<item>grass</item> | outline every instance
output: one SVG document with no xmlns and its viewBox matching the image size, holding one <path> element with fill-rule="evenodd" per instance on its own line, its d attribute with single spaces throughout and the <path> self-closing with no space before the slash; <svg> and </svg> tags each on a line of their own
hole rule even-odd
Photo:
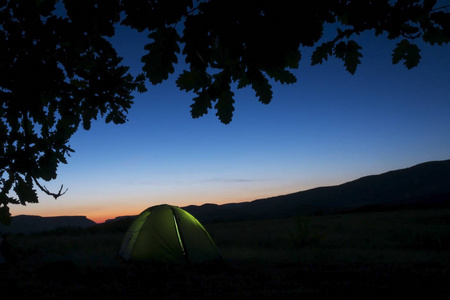
<svg viewBox="0 0 450 300">
<path fill-rule="evenodd" d="M 186 268 L 175 266 L 140 266 L 124 264 L 114 256 L 123 238 L 127 223 L 117 226 L 98 226 L 88 229 L 68 229 L 39 234 L 10 236 L 10 240 L 18 259 L 16 265 L 6 270 L 0 270 L 0 289 L 17 297 L 78 298 L 88 294 L 99 298 L 126 299 L 151 294 L 161 298 L 286 298 L 301 296 L 316 298 L 344 295 L 348 299 L 363 298 L 367 299 L 390 298 L 416 298 L 420 296 L 439 299 L 441 294 L 450 294 L 450 209 L 434 210 L 430 209 L 315 216 L 270 220 L 204 224 L 221 251 L 226 264 L 210 268 Z"/>
<path fill-rule="evenodd" d="M 253 221 L 239 222 L 227 224 L 210 224 L 207 228 L 216 241 L 225 257 L 231 260 L 251 259 L 256 261 L 267 262 L 363 262 L 390 263 L 394 262 L 417 263 L 450 262 L 450 210 L 406 210 L 404 211 L 364 213 L 291 218 L 281 220 Z"/>
</svg>

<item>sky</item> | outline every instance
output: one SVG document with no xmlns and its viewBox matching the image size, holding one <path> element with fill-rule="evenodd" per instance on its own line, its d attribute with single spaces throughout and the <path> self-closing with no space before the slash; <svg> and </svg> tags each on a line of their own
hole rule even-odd
<svg viewBox="0 0 450 300">
<path fill-rule="evenodd" d="M 402 64 L 393 65 L 391 59 L 392 50 L 397 42 L 375 37 L 369 34 L 356 39 L 363 47 L 362 63 L 354 75 L 348 74 L 341 60 L 331 59 L 318 66 L 310 66 L 311 49 L 303 48 L 299 70 L 292 70 L 299 82 L 292 85 L 273 84 L 273 101 L 268 105 L 260 104 L 251 88 L 234 91 L 236 103 L 233 121 L 227 125 L 221 124 L 213 112 L 196 120 L 189 115 L 193 94 L 180 91 L 175 84 L 176 77 L 183 69 L 182 63 L 168 81 L 156 86 L 147 83 L 149 91 L 144 94 L 135 94 L 135 104 L 129 111 L 127 123 L 122 125 L 107 124 L 102 120 L 93 123 L 90 131 L 81 129 L 71 138 L 70 145 L 75 151 L 68 159 L 68 164 L 59 167 L 57 180 L 42 183 L 51 190 L 57 192 L 62 183 L 68 192 L 58 200 L 39 192 L 40 204 L 14 205 L 10 207 L 12 215 L 22 214 L 46 216 L 85 216 L 98 223 L 117 216 L 136 215 L 151 206 L 166 203 L 179 206 L 243 202 L 301 191 L 321 186 L 337 185 L 366 176 L 408 167 L 424 162 L 450 159 L 450 46 L 429 46 L 420 43 L 422 59 L 418 67 L 409 70 Z M 133 74 L 140 73 L 140 58 L 144 53 L 145 36 L 120 28 L 112 42 Z"/>
</svg>

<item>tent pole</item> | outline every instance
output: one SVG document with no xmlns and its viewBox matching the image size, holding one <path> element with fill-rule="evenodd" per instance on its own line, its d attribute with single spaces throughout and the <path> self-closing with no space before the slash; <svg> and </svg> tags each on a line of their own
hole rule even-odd
<svg viewBox="0 0 450 300">
<path fill-rule="evenodd" d="M 185 246 L 184 237 L 183 239 L 182 233 L 178 225 L 179 222 L 174 209 L 171 207 L 170 207 L 172 211 L 173 215 L 174 223 L 176 231 L 178 238 L 179 243 L 182 250 L 188 266 L 189 264 L 190 266 L 190 261 L 189 256 L 187 250 Z"/>
</svg>

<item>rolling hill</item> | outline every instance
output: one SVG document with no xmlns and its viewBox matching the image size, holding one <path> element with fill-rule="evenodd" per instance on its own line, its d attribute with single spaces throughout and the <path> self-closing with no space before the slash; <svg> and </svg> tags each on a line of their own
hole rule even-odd
<svg viewBox="0 0 450 300">
<path fill-rule="evenodd" d="M 382 210 L 421 207 L 450 207 L 450 160 L 423 163 L 409 168 L 392 171 L 377 175 L 366 176 L 359 179 L 335 186 L 320 187 L 295 193 L 240 203 L 233 203 L 220 205 L 214 204 L 206 204 L 199 206 L 191 205 L 183 208 L 203 223 L 282 218 L 296 216 L 370 210 Z M 0 225 L 0 233 L 27 233 L 53 230 L 59 227 L 88 227 L 96 223 L 84 217 L 51 217 L 25 216 L 13 216 L 13 224 L 9 226 Z M 108 220 L 109 224 L 124 221 L 127 225 L 131 217 L 127 216 Z"/>
<path fill-rule="evenodd" d="M 233 203 L 221 205 L 207 204 L 200 206 L 188 206 L 184 208 L 202 222 L 207 223 L 254 219 L 264 219 L 339 212 L 346 212 L 354 210 L 377 209 L 391 209 L 434 206 L 450 206 L 450 160 L 427 162 L 409 168 L 391 171 L 378 175 L 368 176 L 336 186 L 321 187 L 304 191 L 242 203 Z"/>
</svg>

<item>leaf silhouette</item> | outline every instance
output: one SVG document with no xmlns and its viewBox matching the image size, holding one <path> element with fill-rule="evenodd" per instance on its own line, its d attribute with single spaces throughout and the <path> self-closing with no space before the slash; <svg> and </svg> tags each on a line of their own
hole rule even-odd
<svg viewBox="0 0 450 300">
<path fill-rule="evenodd" d="M 16 182 L 16 186 L 15 184 L 14 190 L 18 197 L 20 202 L 22 205 L 26 205 L 26 203 L 37 203 L 38 201 L 37 193 L 36 192 L 33 188 L 33 183 L 31 179 L 31 177 L 27 176 L 27 180 L 25 181 L 22 177 L 18 176 L 17 175 Z"/>
<path fill-rule="evenodd" d="M 311 65 L 313 65 L 322 64 L 325 59 L 326 62 L 327 58 L 333 54 L 333 50 L 335 42 L 334 41 L 330 41 L 328 42 L 323 43 L 314 50 L 312 55 L 311 58 Z"/>
<path fill-rule="evenodd" d="M 204 70 L 193 69 L 190 71 L 185 70 L 181 73 L 176 81 L 177 86 L 182 90 L 191 91 L 198 93 L 201 89 L 205 88 L 211 84 L 211 80 L 209 75 Z"/>
<path fill-rule="evenodd" d="M 198 118 L 208 113 L 208 109 L 212 108 L 212 103 L 211 105 L 212 99 L 205 93 L 200 93 L 198 96 L 193 98 L 194 103 L 190 106 L 191 108 L 191 116 L 194 118 Z"/>
<path fill-rule="evenodd" d="M 359 58 L 363 55 L 358 51 L 362 48 L 355 41 L 351 40 L 346 43 L 342 41 L 335 46 L 334 53 L 336 57 L 342 59 L 346 68 L 346 70 L 352 74 L 356 72 L 357 67 L 361 62 Z"/>
<path fill-rule="evenodd" d="M 10 212 L 9 207 L 5 206 L 1 206 L 3 207 L 0 207 L 0 224 L 6 225 L 10 225 L 11 223 L 11 216 Z"/>
<path fill-rule="evenodd" d="M 169 78 L 167 77 L 174 72 L 174 68 L 173 64 L 177 63 L 178 61 L 176 54 L 180 52 L 178 42 L 180 38 L 175 29 L 170 27 L 162 27 L 149 34 L 148 37 L 154 41 L 146 45 L 144 49 L 148 50 L 148 54 L 144 55 L 141 60 L 144 63 L 143 70 L 146 74 L 146 76 L 152 84 L 157 84 Z"/>
<path fill-rule="evenodd" d="M 228 125 L 231 121 L 233 116 L 234 106 L 234 102 L 235 102 L 233 98 L 234 94 L 230 89 L 225 89 L 221 92 L 215 107 L 217 110 L 216 116 L 218 116 L 219 120 L 223 123 Z"/>
<path fill-rule="evenodd" d="M 283 84 L 290 84 L 294 83 L 298 80 L 297 79 L 294 74 L 287 70 L 279 68 L 275 68 L 267 70 L 266 69 L 266 73 L 272 78 L 276 81 L 278 81 Z"/>
<path fill-rule="evenodd" d="M 420 50 L 417 45 L 410 43 L 407 39 L 403 39 L 403 40 L 396 44 L 396 48 L 393 50 L 392 59 L 393 64 L 397 64 L 402 60 L 404 60 L 404 65 L 409 69 L 410 69 L 418 65 L 421 57 L 420 54 Z"/>
<path fill-rule="evenodd" d="M 241 80 L 239 82 L 238 88 L 244 87 L 251 84 L 253 90 L 255 91 L 259 101 L 264 104 L 267 104 L 271 102 L 273 94 L 271 87 L 268 80 L 261 71 L 253 68 L 250 68 L 246 74 L 242 76 Z"/>
</svg>

